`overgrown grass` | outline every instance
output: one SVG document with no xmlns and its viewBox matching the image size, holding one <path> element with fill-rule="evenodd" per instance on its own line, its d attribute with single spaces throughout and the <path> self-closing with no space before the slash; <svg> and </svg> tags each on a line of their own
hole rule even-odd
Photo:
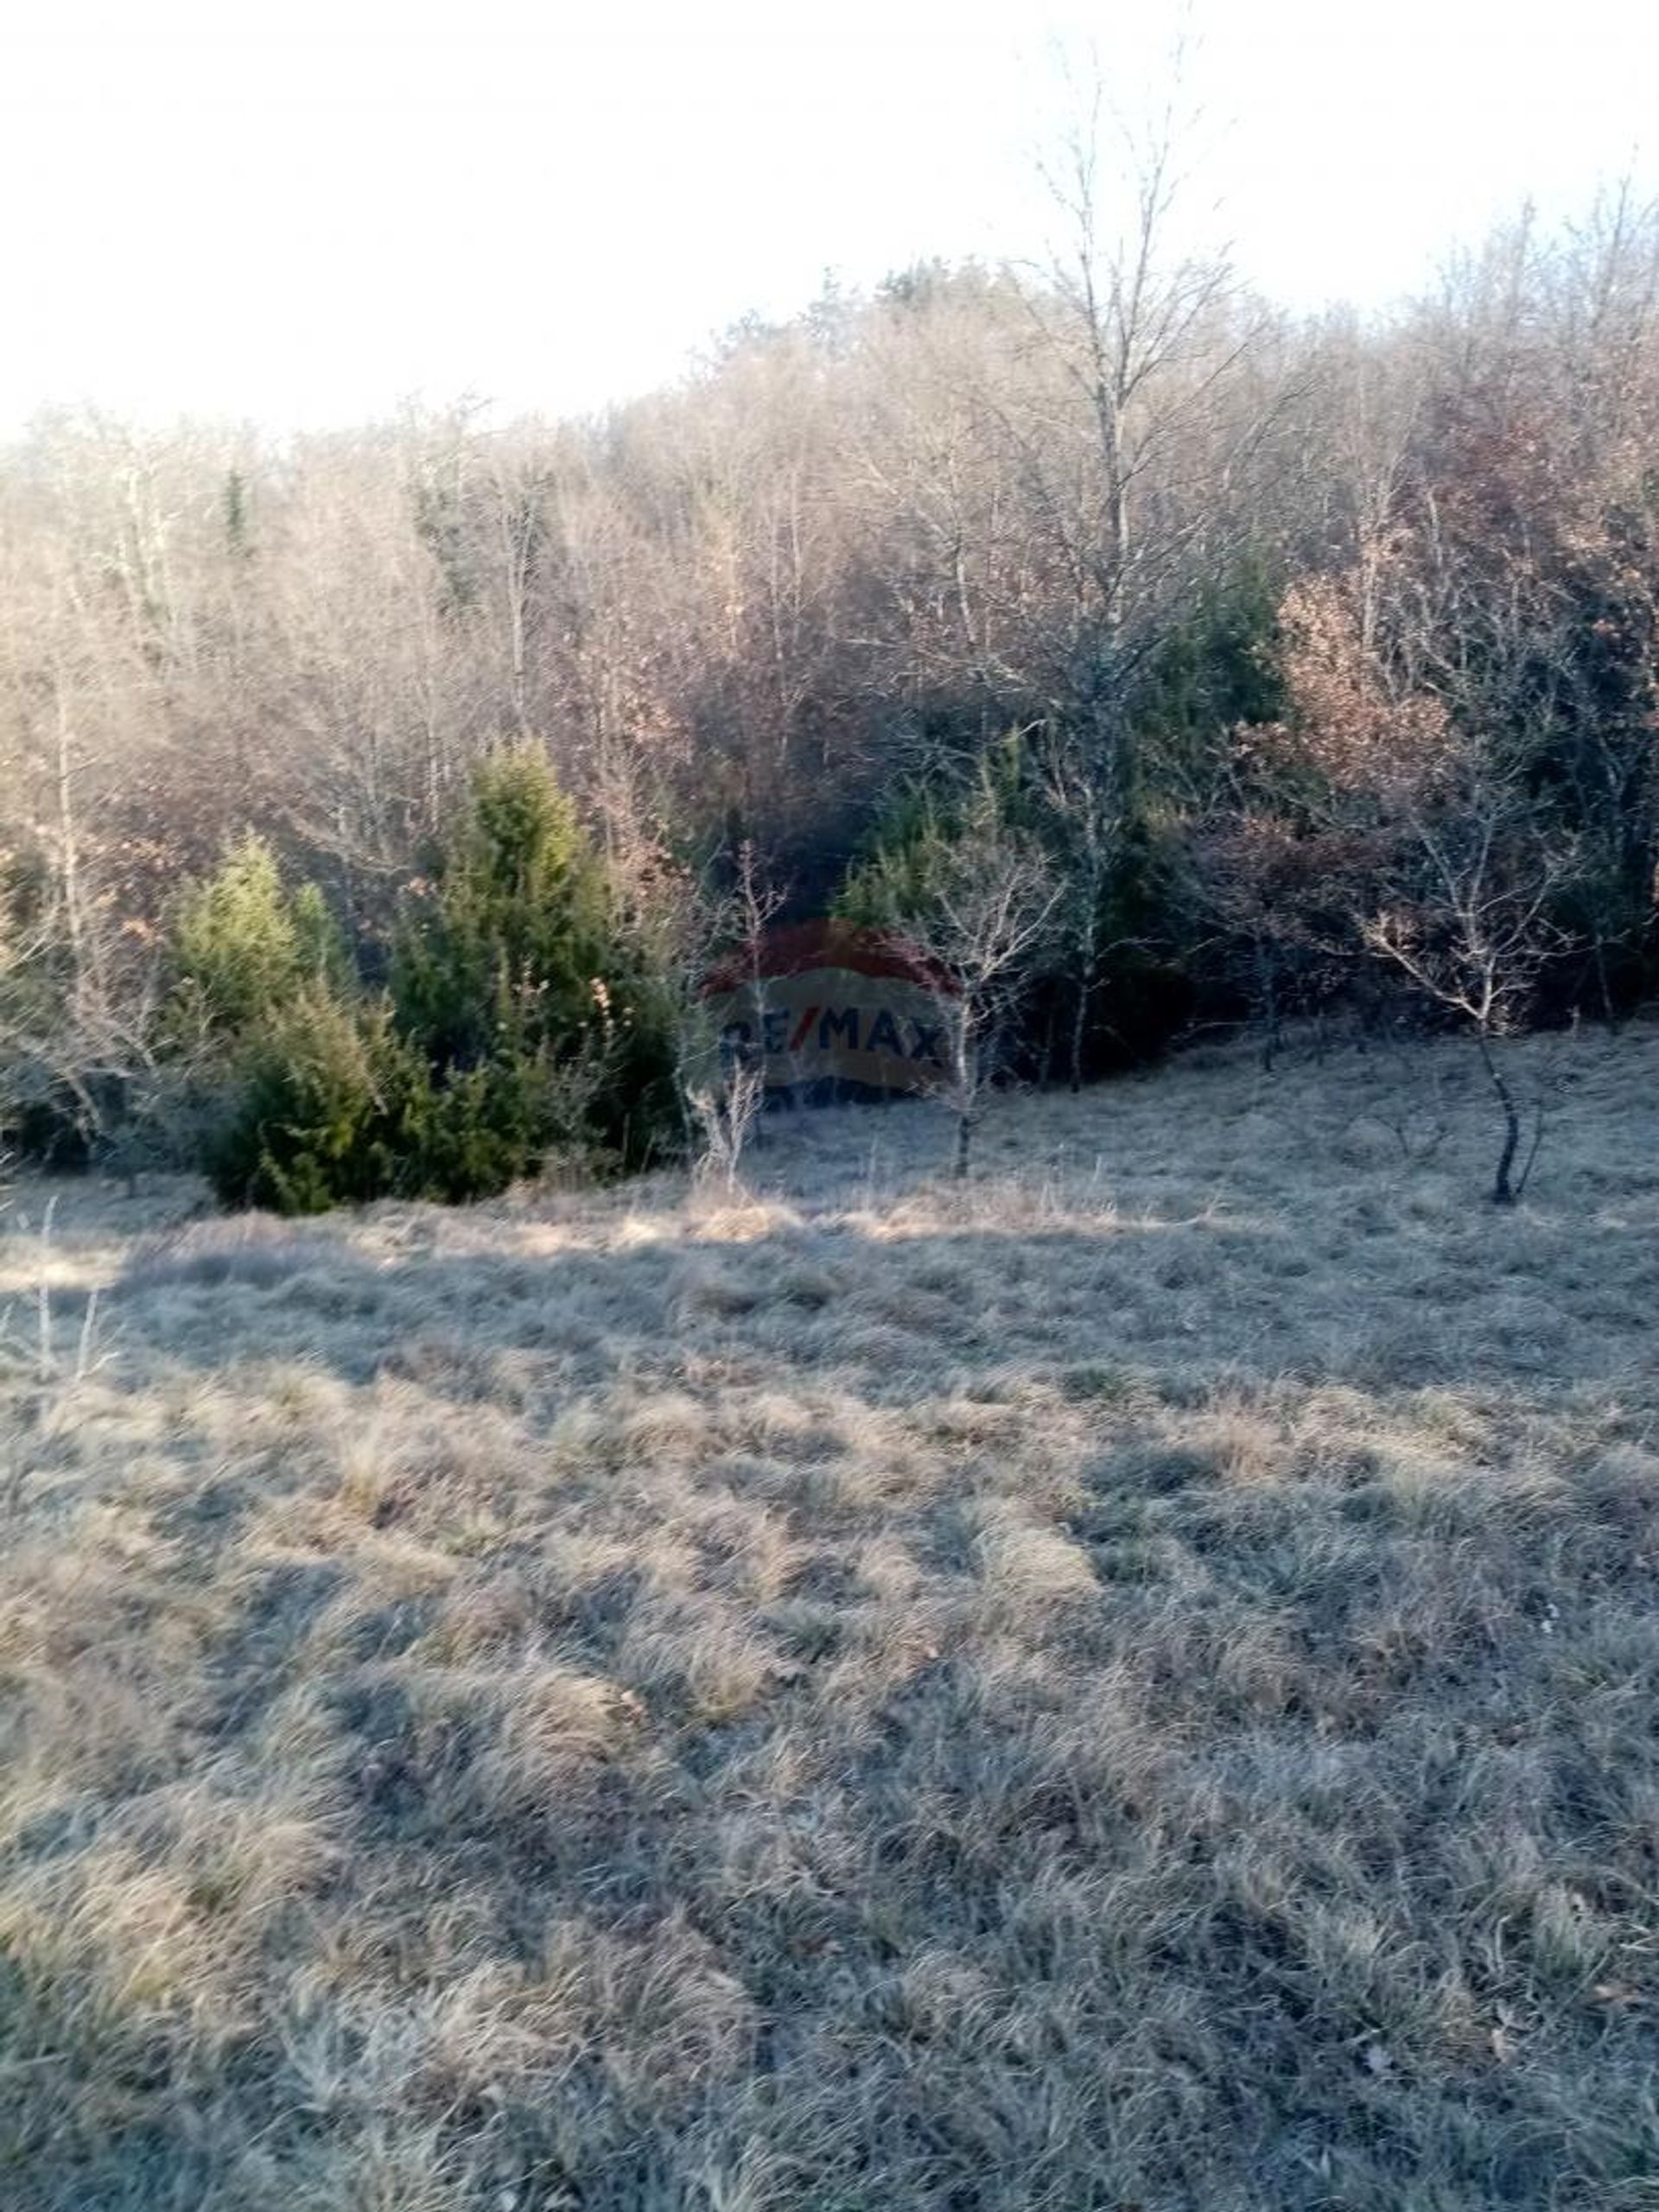
<svg viewBox="0 0 1659 2212">
<path fill-rule="evenodd" d="M 1349 1053 L 1263 1078 L 1237 1053 L 1071 1100 L 1000 1103 L 965 1192 L 941 1176 L 946 1134 L 925 1108 L 802 1118 L 751 1158 L 751 1200 L 720 1208 L 671 1181 L 449 1212 L 391 1206 L 305 1227 L 191 1217 L 192 1192 L 63 1185 L 44 1260 L 38 1186 L 5 1216 L 0 1649 L 0 2203 L 26 2212 L 359 2212 L 945 2208 L 1649 2206 L 1659 2202 L 1659 1038 L 1650 1030 L 1556 1047 L 1562 1096 L 1529 1201 L 1510 1215 L 1482 1204 L 1488 1147 L 1481 1092 L 1453 1046 L 1406 1061 Z M 56 1359 L 39 1351 L 41 1273 Z"/>
</svg>

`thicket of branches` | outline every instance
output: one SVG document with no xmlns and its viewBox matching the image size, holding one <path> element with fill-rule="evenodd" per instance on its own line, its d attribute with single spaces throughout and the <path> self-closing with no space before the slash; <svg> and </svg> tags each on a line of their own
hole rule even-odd
<svg viewBox="0 0 1659 2212">
<path fill-rule="evenodd" d="M 106 1144 L 177 1050 L 180 892 L 254 832 L 290 884 L 312 883 L 339 963 L 359 992 L 411 991 L 411 910 L 475 801 L 478 764 L 504 748 L 543 753 L 577 810 L 595 884 L 579 961 L 585 988 L 647 956 L 659 1005 L 685 995 L 686 887 L 718 877 L 723 855 L 758 851 L 801 912 L 859 902 L 920 924 L 954 823 L 1022 853 L 1045 922 L 1023 942 L 1011 1056 L 1029 1072 L 1074 1084 L 1152 1048 L 1196 1018 L 1259 1018 L 1270 1043 L 1287 1014 L 1390 990 L 1479 1036 L 1581 1008 L 1616 1020 L 1653 982 L 1659 829 L 1659 210 L 1613 193 L 1563 235 L 1522 223 L 1389 320 L 1293 319 L 1243 290 L 1224 263 L 1174 252 L 1172 149 L 1154 144 L 1109 181 L 1088 130 L 1053 165 L 1062 243 L 1045 270 L 923 266 L 857 298 L 830 290 L 791 323 L 739 328 L 684 385 L 590 421 L 496 426 L 471 407 L 282 442 L 210 424 L 154 435 L 86 416 L 45 420 L 0 458 L 0 1065 L 14 1138 Z M 429 1068 L 479 1065 L 478 1047 L 429 1041 Z"/>
</svg>

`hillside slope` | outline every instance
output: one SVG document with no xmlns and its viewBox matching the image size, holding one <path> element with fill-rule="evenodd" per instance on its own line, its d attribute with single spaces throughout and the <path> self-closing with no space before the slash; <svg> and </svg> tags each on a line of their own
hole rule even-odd
<svg viewBox="0 0 1659 2212">
<path fill-rule="evenodd" d="M 394 1207 L 302 1226 L 202 1217 L 188 1187 L 22 1186 L 0 1224 L 0 2202 L 22 2212 L 812 2208 L 1649 2206 L 1659 2199 L 1659 1033 L 1518 1047 L 1558 1089 L 1534 1191 L 1513 1215 L 1482 1205 L 1491 1130 L 1465 1052 L 1338 1055 L 1262 1077 L 1239 1052 L 1071 1099 L 999 1102 L 966 1192 L 940 1178 L 949 1135 L 926 1107 L 802 1117 L 773 1128 L 730 1203 L 670 1180 L 456 1211 Z"/>
</svg>

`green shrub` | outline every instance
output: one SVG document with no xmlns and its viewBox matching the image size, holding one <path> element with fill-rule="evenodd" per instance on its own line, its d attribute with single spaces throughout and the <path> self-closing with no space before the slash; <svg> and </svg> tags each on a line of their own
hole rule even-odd
<svg viewBox="0 0 1659 2212">
<path fill-rule="evenodd" d="M 640 1172 L 676 1156 L 683 1140 L 676 1073 L 676 1027 L 672 1010 L 656 981 L 641 966 L 620 967 L 613 991 L 602 1046 L 610 1077 L 595 1093 L 587 1113 L 588 1126 L 602 1155 L 625 1172 Z"/>
<path fill-rule="evenodd" d="M 439 858 L 432 888 L 410 896 L 395 944 L 391 985 L 399 1027 L 435 1064 L 470 1070 L 506 1050 L 568 1052 L 580 1045 L 596 1020 L 594 981 L 606 974 L 610 903 L 604 873 L 569 802 L 541 754 L 517 750 L 495 756 L 476 772 L 469 808 Z"/>
<path fill-rule="evenodd" d="M 960 805 L 957 797 L 910 786 L 900 791 L 886 809 L 861 855 L 851 865 L 835 907 L 837 916 L 861 927 L 880 928 L 926 912 L 960 830 Z"/>
<path fill-rule="evenodd" d="M 338 991 L 346 981 L 347 964 L 343 944 L 320 889 L 309 882 L 287 891 L 274 855 L 265 841 L 251 834 L 228 850 L 216 874 L 187 890 L 173 926 L 171 947 L 174 987 L 168 1020 L 172 1033 L 233 1037 L 282 1012 L 302 992 L 317 986 Z"/>
<path fill-rule="evenodd" d="M 538 1170 L 555 1135 L 549 1071 L 534 1059 L 501 1058 L 467 1070 L 450 1070 L 436 1078 L 428 1076 L 411 1100 L 403 1134 L 408 1178 L 418 1195 L 448 1203 L 461 1203 L 496 1193 Z"/>
<path fill-rule="evenodd" d="M 208 1172 L 222 1203 L 307 1214 L 389 1196 L 461 1203 L 494 1194 L 538 1169 L 561 1128 L 559 1078 L 543 1059 L 500 1055 L 470 1070 L 433 1071 L 396 1029 L 385 1001 L 349 1005 L 315 991 L 247 1037 L 233 1064 L 229 1106 L 207 1146 Z"/>
<path fill-rule="evenodd" d="M 350 988 L 341 940 L 315 886 L 287 890 L 269 847 L 248 838 L 181 906 L 173 950 L 172 1068 L 214 1189 L 224 1203 L 303 1213 L 391 1195 L 458 1202 L 490 1195 L 537 1171 L 554 1151 L 599 1166 L 637 1166 L 659 1154 L 674 1106 L 667 998 L 645 960 L 622 947 L 609 881 L 570 804 L 540 754 L 502 753 L 480 767 L 469 804 L 426 880 L 409 892 L 394 943 L 390 996 L 369 1001 Z"/>
<path fill-rule="evenodd" d="M 391 988 L 398 1031 L 423 1055 L 434 1075 L 426 1147 L 429 1180 L 445 1195 L 476 1195 L 533 1170 L 550 1148 L 597 1146 L 624 1166 L 639 1166 L 660 1152 L 673 1117 L 672 1054 L 665 1000 L 643 959 L 625 947 L 606 870 L 543 754 L 525 749 L 499 753 L 479 768 L 468 810 L 438 859 L 431 887 L 411 896 L 394 948 Z"/>
<path fill-rule="evenodd" d="M 403 1190 L 410 1182 L 405 1136 L 412 1118 L 418 1119 L 427 1084 L 424 1070 L 396 1037 L 384 1001 L 351 1005 L 315 986 L 247 1035 L 233 1065 L 229 1106 L 207 1142 L 205 1166 L 216 1194 L 224 1205 L 262 1206 L 283 1213 L 315 1213 L 340 1203 L 362 1203 Z"/>
</svg>

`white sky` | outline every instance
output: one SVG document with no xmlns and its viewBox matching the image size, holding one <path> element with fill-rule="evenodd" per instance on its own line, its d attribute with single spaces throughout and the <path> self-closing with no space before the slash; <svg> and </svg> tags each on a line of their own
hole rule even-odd
<svg viewBox="0 0 1659 2212">
<path fill-rule="evenodd" d="M 1599 180 L 1630 168 L 1659 187 L 1659 0 L 1218 0 L 1017 10 L 978 0 L 615 0 L 608 6 L 367 0 L 0 0 L 0 432 L 45 405 L 88 401 L 145 420 L 188 412 L 251 417 L 278 429 L 364 419 L 418 394 L 435 403 L 473 393 L 513 410 L 590 407 L 673 374 L 691 349 L 747 309 L 781 315 L 804 304 L 830 266 L 856 285 L 922 256 L 1039 252 L 1047 214 L 1032 170 L 1052 89 L 1052 32 L 1093 42 L 1113 95 L 1135 108 L 1184 20 L 1197 47 L 1188 80 L 1206 113 L 1204 188 L 1245 272 L 1281 299 L 1379 303 L 1428 279 L 1438 257 L 1532 194 L 1548 213 L 1581 207 Z"/>
</svg>

